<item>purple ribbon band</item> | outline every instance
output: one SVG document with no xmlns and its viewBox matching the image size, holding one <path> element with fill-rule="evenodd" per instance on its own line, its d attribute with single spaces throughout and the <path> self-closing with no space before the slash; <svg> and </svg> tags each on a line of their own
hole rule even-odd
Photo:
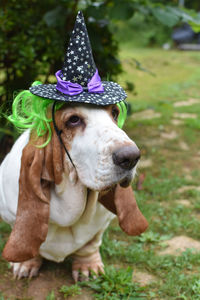
<svg viewBox="0 0 200 300">
<path fill-rule="evenodd" d="M 57 79 L 57 82 L 56 89 L 64 94 L 72 96 L 75 95 L 82 93 L 85 89 L 81 85 L 77 83 L 73 83 L 69 81 L 65 81 L 60 78 L 61 72 L 61 70 L 58 70 L 55 75 Z M 89 93 L 100 93 L 104 92 L 104 89 L 102 84 L 101 79 L 98 73 L 98 71 L 96 68 L 96 72 L 88 83 L 87 85 L 87 89 Z"/>
</svg>

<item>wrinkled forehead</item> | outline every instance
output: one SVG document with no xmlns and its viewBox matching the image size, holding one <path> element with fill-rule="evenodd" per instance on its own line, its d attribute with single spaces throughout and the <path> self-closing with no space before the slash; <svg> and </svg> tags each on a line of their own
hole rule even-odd
<svg viewBox="0 0 200 300">
<path fill-rule="evenodd" d="M 100 121 L 104 122 L 112 120 L 112 111 L 113 107 L 116 107 L 116 109 L 118 109 L 117 106 L 115 105 L 100 106 L 96 105 L 86 104 L 66 104 L 68 105 L 64 105 L 61 110 L 62 112 L 62 119 L 68 118 L 67 117 L 70 115 L 76 114 L 85 119 L 85 120 L 97 122 Z"/>
</svg>

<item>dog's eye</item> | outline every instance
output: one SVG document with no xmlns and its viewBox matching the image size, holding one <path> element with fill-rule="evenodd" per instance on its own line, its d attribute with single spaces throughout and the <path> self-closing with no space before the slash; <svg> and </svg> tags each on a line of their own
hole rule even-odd
<svg viewBox="0 0 200 300">
<path fill-rule="evenodd" d="M 80 117 L 76 115 L 72 115 L 66 123 L 67 128 L 68 127 L 71 127 L 80 125 L 82 121 Z"/>
<path fill-rule="evenodd" d="M 119 109 L 118 111 L 117 107 L 113 106 L 115 107 L 112 107 L 112 115 L 114 120 L 117 121 L 119 114 Z"/>
</svg>

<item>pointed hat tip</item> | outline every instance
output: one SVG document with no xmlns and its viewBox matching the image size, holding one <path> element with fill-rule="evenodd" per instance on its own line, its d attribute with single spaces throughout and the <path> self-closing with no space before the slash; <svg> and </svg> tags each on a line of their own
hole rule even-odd
<svg viewBox="0 0 200 300">
<path fill-rule="evenodd" d="M 75 25 L 78 21 L 79 23 L 81 19 L 82 23 L 86 23 L 85 22 L 84 16 L 82 11 L 78 11 L 76 18 L 76 20 Z"/>
<path fill-rule="evenodd" d="M 83 17 L 83 12 L 82 11 L 78 11 L 77 16 L 78 17 Z"/>
</svg>

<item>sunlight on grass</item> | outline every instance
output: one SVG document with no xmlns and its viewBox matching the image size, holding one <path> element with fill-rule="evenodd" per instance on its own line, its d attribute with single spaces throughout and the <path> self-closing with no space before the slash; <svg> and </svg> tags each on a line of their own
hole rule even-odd
<svg viewBox="0 0 200 300">
<path fill-rule="evenodd" d="M 160 49 L 134 49 L 129 47 L 121 50 L 120 57 L 124 68 L 124 72 L 120 77 L 120 83 L 125 86 L 127 81 L 129 82 L 133 82 L 135 86 L 135 91 L 128 93 L 128 100 L 134 103 L 142 102 L 144 101 L 149 105 L 153 105 L 164 100 L 170 101 L 185 100 L 190 95 L 190 89 L 194 98 L 196 96 L 200 97 L 197 87 L 199 86 L 200 72 L 200 68 L 196 67 L 200 64 L 200 58 L 198 53 L 194 52 L 167 51 Z M 133 59 L 138 60 L 144 68 L 152 72 L 156 76 L 153 76 L 148 73 L 136 69 Z M 196 88 L 196 92 L 192 91 L 192 90 Z"/>
</svg>

